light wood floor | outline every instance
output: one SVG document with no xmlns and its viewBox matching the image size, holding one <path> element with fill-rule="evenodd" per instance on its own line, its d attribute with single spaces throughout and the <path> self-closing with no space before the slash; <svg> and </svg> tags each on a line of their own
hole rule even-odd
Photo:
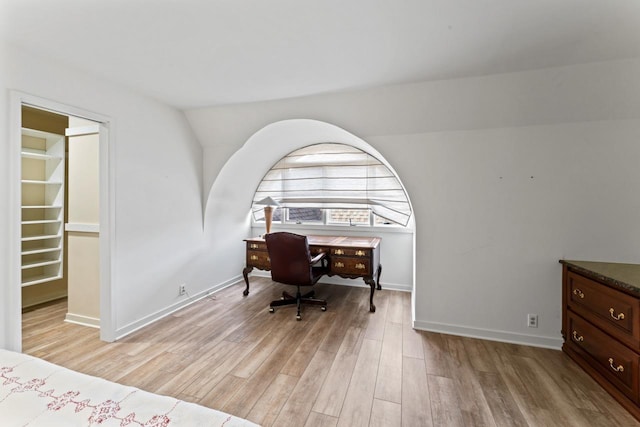
<svg viewBox="0 0 640 427">
<path fill-rule="evenodd" d="M 252 278 L 252 293 L 244 299 L 241 294 L 244 285 L 238 284 L 198 302 L 115 343 L 102 343 L 96 330 L 62 322 L 66 309 L 65 301 L 23 314 L 24 351 L 71 369 L 222 410 L 266 426 L 592 426 L 631 426 L 640 425 L 573 362 L 558 351 L 417 331 L 410 328 L 410 294 L 385 290 L 376 293 L 377 312 L 368 313 L 368 290 L 364 288 L 318 285 L 316 295 L 329 297 L 329 311 L 321 312 L 318 307 L 306 307 L 301 321 L 295 321 L 295 308 L 282 308 L 270 315 L 266 307 L 284 288 L 264 278 Z"/>
</svg>

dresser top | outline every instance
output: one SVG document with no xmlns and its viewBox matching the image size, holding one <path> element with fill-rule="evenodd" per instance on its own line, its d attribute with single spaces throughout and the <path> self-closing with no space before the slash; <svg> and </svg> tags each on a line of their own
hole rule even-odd
<svg viewBox="0 0 640 427">
<path fill-rule="evenodd" d="M 560 260 L 560 263 L 568 267 L 572 270 L 594 279 L 604 282 L 610 285 L 635 294 L 640 295 L 640 264 L 633 264 L 569 260 Z"/>
</svg>

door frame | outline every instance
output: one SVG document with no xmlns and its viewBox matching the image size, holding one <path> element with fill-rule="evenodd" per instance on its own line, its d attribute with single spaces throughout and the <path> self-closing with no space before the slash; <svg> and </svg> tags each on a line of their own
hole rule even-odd
<svg viewBox="0 0 640 427">
<path fill-rule="evenodd" d="M 113 308 L 112 287 L 113 267 L 112 262 L 115 246 L 115 175 L 113 171 L 115 167 L 114 143 L 113 138 L 114 120 L 107 116 L 17 91 L 10 91 L 9 132 L 10 177 L 9 212 L 9 237 L 10 242 L 9 261 L 9 299 L 6 303 L 8 328 L 8 347 L 15 351 L 22 351 L 21 254 L 21 147 L 22 107 L 24 105 L 65 115 L 83 118 L 99 123 L 100 128 L 99 143 L 99 203 L 100 227 L 99 236 L 100 258 L 100 339 L 110 342 L 116 339 L 115 317 Z"/>
</svg>

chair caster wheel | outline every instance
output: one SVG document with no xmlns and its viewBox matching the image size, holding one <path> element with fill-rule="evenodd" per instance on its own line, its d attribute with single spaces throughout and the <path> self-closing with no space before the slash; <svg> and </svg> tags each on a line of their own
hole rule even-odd
<svg viewBox="0 0 640 427">
<path fill-rule="evenodd" d="M 322 306 L 321 309 L 323 312 L 327 310 L 327 307 L 326 306 Z"/>
<path fill-rule="evenodd" d="M 299 321 L 302 319 L 301 315 L 296 315 L 296 320 Z"/>
<path fill-rule="evenodd" d="M 269 308 L 269 312 L 272 313 L 276 312 L 275 311 L 275 309 L 273 308 Z"/>
</svg>

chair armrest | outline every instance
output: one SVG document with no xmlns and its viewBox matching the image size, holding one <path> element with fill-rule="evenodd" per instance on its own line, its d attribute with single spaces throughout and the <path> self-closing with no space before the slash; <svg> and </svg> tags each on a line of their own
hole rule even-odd
<svg viewBox="0 0 640 427">
<path fill-rule="evenodd" d="M 326 257 L 326 253 L 324 252 L 320 252 L 314 257 L 310 260 L 311 265 L 312 264 L 315 264 Z"/>
</svg>

